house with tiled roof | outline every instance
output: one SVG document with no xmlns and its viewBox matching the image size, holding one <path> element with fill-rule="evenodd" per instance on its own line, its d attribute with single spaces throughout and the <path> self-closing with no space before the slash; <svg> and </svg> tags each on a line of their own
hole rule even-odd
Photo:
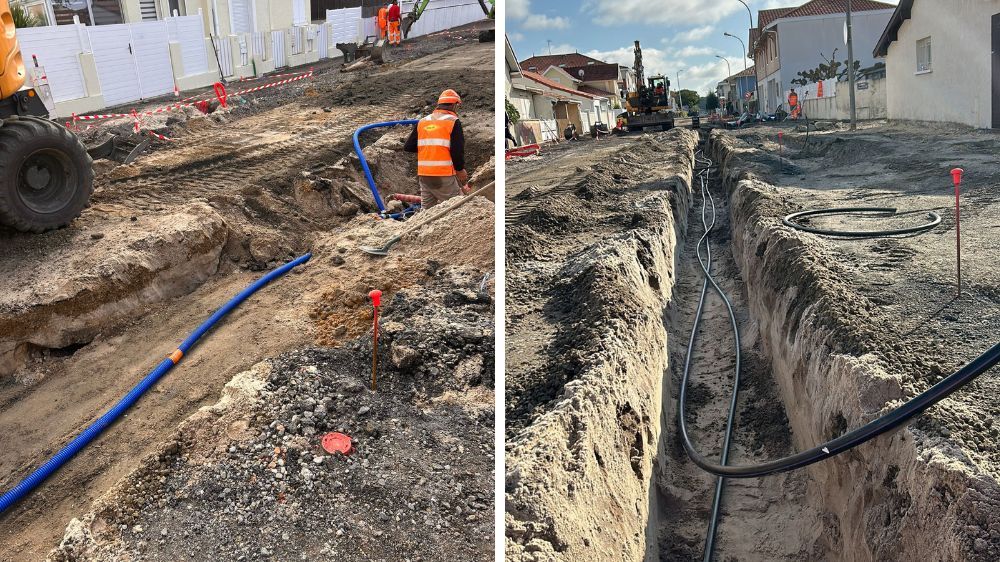
<svg viewBox="0 0 1000 562">
<path fill-rule="evenodd" d="M 599 91 L 610 99 L 613 107 L 624 108 L 623 90 L 627 91 L 630 85 L 634 88 L 634 72 L 629 68 L 613 63 L 609 63 L 578 53 L 534 56 L 519 62 L 522 69 L 544 75 L 557 81 L 562 79 L 550 70 L 554 68 L 569 74 L 581 85 Z"/>
<path fill-rule="evenodd" d="M 749 104 L 748 93 L 752 96 L 755 91 L 756 83 L 756 73 L 754 67 L 751 67 L 732 75 L 717 84 L 716 94 L 720 97 L 723 104 L 723 109 L 727 107 L 726 102 L 732 102 L 734 110 L 741 113 L 745 111 L 749 111 Z"/>
<path fill-rule="evenodd" d="M 550 66 L 545 69 L 548 75 L 524 68 L 518 62 L 509 41 L 505 41 L 506 76 L 505 98 L 518 113 L 518 122 L 513 128 L 514 136 L 523 144 L 555 140 L 561 138 L 563 130 L 570 124 L 575 125 L 579 134 L 586 135 L 596 123 L 613 124 L 615 115 L 607 93 L 585 85 L 579 80 L 557 66 Z M 538 66 L 531 66 L 536 71 Z"/>
<path fill-rule="evenodd" d="M 887 113 L 893 119 L 954 122 L 981 128 L 1000 128 L 1000 0 L 965 0 L 947 3 L 929 0 L 901 0 L 874 48 L 873 56 L 884 57 L 886 67 Z"/>
<path fill-rule="evenodd" d="M 785 103 L 785 92 L 798 87 L 791 81 L 801 78 L 799 74 L 816 68 L 830 59 L 836 49 L 836 59 L 846 64 L 847 54 L 845 35 L 847 0 L 811 0 L 800 5 L 758 11 L 757 26 L 750 30 L 750 47 L 764 112 L 772 113 Z M 871 53 L 895 9 L 893 5 L 873 0 L 852 0 L 852 20 L 855 60 L 859 61 L 862 69 L 875 65 L 876 61 Z"/>
</svg>

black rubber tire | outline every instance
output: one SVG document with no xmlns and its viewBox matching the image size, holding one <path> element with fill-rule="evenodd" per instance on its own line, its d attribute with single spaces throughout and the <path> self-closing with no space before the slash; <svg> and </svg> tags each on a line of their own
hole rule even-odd
<svg viewBox="0 0 1000 562">
<path fill-rule="evenodd" d="M 22 116 L 7 118 L 0 126 L 0 223 L 20 231 L 38 233 L 66 226 L 80 214 L 87 204 L 94 190 L 94 175 L 91 157 L 78 137 L 61 125 L 46 119 Z M 25 178 L 40 162 L 46 164 L 49 180 L 47 186 L 31 193 Z"/>
</svg>

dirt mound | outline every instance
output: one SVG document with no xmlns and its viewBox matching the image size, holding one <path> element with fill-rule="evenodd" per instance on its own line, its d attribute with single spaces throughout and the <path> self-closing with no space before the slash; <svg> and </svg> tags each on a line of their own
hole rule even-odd
<svg viewBox="0 0 1000 562">
<path fill-rule="evenodd" d="M 650 479 L 660 428 L 660 384 L 666 362 L 662 307 L 671 290 L 674 244 L 687 210 L 696 134 L 676 129 L 667 134 L 643 136 L 613 143 L 587 143 L 557 153 L 559 166 L 570 170 L 578 160 L 587 172 L 566 175 L 556 185 L 527 198 L 528 212 L 511 203 L 507 247 L 507 393 L 506 554 L 508 560 L 607 558 L 640 559 L 654 548 L 645 535 L 649 509 Z M 522 167 L 517 181 L 537 186 L 537 178 Z M 574 191 L 593 184 L 592 200 L 581 199 Z M 537 164 L 540 175 L 552 172 L 544 157 Z"/>
<path fill-rule="evenodd" d="M 367 336 L 335 349 L 307 349 L 281 355 L 235 377 L 225 388 L 222 401 L 193 415 L 159 451 L 97 503 L 94 510 L 72 524 L 49 560 L 175 560 L 192 556 L 219 559 L 297 558 L 351 560 L 392 559 L 492 559 L 493 509 L 492 459 L 494 395 L 485 385 L 493 369 L 492 299 L 486 295 L 456 303 L 455 294 L 478 293 L 479 279 L 452 270 L 427 284 L 397 293 L 384 309 L 386 340 L 379 392 L 369 391 L 371 344 Z M 319 438 L 330 430 L 351 435 L 355 451 L 348 456 L 325 453 Z"/>
</svg>

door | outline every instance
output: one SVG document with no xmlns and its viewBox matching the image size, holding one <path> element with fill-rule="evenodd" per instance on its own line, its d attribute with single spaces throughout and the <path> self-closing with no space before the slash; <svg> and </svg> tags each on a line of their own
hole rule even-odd
<svg viewBox="0 0 1000 562">
<path fill-rule="evenodd" d="M 87 26 L 98 76 L 100 82 L 106 105 L 112 106 L 142 98 L 138 74 L 132 50 L 130 29 L 127 24 L 111 25 Z"/>
<path fill-rule="evenodd" d="M 992 55 L 991 57 L 992 65 L 992 127 L 1000 130 L 1000 14 L 996 14 L 992 16 Z"/>
<path fill-rule="evenodd" d="M 142 98 L 148 98 L 171 93 L 174 86 L 174 80 L 168 45 L 169 41 L 166 23 L 162 21 L 154 21 L 128 24 L 131 32 L 131 43 L 136 66 L 141 71 L 140 80 L 140 93 Z"/>
<path fill-rule="evenodd" d="M 293 14 L 293 25 L 296 26 L 304 25 L 309 22 L 307 15 L 305 0 L 292 0 Z"/>
</svg>

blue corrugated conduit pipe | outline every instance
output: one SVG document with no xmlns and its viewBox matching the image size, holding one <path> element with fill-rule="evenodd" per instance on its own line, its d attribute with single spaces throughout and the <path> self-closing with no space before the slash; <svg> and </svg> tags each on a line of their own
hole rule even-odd
<svg viewBox="0 0 1000 562">
<path fill-rule="evenodd" d="M 369 187 L 379 211 L 380 215 L 386 218 L 402 218 L 410 214 L 419 209 L 420 205 L 412 205 L 400 213 L 390 214 L 385 213 L 385 206 L 377 188 L 361 146 L 360 143 L 360 134 L 370 129 L 402 125 L 415 125 L 419 120 L 409 119 L 368 124 L 361 127 L 354 132 L 353 137 L 353 141 L 354 149 L 359 159 Z"/>
<path fill-rule="evenodd" d="M 177 349 L 148 374 L 117 403 L 57 453 L 13 488 L 0 496 L 0 515 L 26 496 L 79 452 L 87 446 L 132 406 L 148 390 L 179 361 L 188 350 L 219 321 L 257 291 L 294 268 L 308 261 L 312 253 L 308 253 L 270 272 L 250 285 L 219 309 L 184 340 Z"/>
</svg>

